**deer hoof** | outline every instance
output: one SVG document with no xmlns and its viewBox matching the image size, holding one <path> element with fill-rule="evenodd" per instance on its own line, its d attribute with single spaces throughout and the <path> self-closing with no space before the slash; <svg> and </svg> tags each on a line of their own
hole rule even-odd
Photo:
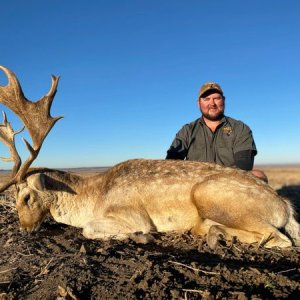
<svg viewBox="0 0 300 300">
<path fill-rule="evenodd" d="M 223 238 L 224 236 L 221 230 L 220 230 L 215 226 L 211 226 L 208 232 L 207 237 L 207 242 L 210 249 L 215 250 L 218 244 L 219 244 L 219 240 Z"/>
<path fill-rule="evenodd" d="M 140 244 L 146 244 L 152 242 L 154 242 L 155 238 L 150 234 L 144 234 L 140 232 L 136 232 L 138 233 L 133 233 L 129 235 L 129 238 L 135 242 L 135 243 Z"/>
</svg>

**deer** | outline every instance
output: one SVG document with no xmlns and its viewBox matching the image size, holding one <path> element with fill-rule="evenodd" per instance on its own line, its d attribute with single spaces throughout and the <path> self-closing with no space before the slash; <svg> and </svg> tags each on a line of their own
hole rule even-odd
<svg viewBox="0 0 300 300">
<path fill-rule="evenodd" d="M 221 238 L 229 241 L 236 237 L 241 242 L 250 244 L 255 243 L 269 248 L 274 247 L 284 248 L 300 245 L 300 226 L 296 218 L 296 211 L 289 200 L 280 196 L 265 182 L 246 171 L 205 162 L 152 159 L 133 159 L 122 162 L 96 175 L 85 177 L 69 172 L 45 168 L 30 168 L 40 151 L 44 140 L 57 121 L 63 117 L 51 117 L 50 112 L 60 77 L 52 76 L 52 84 L 49 93 L 36 102 L 26 99 L 16 75 L 6 67 L 0 66 L 8 78 L 8 84 L 0 87 L 0 102 L 15 113 L 25 126 L 16 132 L 3 112 L 3 122 L 0 126 L 0 139 L 9 149 L 10 157 L 1 159 L 14 162 L 10 179 L 0 187 L 0 193 L 12 186 L 16 187 L 16 207 L 21 229 L 30 233 L 38 231 L 47 215 L 51 215 L 55 221 L 82 229 L 84 238 L 104 240 L 115 239 L 121 240 L 132 239 L 139 242 L 150 242 L 156 232 L 189 232 L 194 235 L 205 236 L 210 248 L 215 249 Z M 26 128 L 32 140 L 32 146 L 27 140 L 23 139 L 30 155 L 23 164 L 15 145 L 15 137 Z"/>
</svg>

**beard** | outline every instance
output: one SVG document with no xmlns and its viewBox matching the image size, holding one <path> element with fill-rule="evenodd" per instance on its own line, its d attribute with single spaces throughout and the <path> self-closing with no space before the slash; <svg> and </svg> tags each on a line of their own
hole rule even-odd
<svg viewBox="0 0 300 300">
<path fill-rule="evenodd" d="M 211 115 L 208 113 L 204 113 L 202 110 L 201 112 L 203 116 L 204 117 L 208 120 L 213 121 L 220 121 L 224 116 L 224 109 L 220 111 L 217 114 Z"/>
</svg>

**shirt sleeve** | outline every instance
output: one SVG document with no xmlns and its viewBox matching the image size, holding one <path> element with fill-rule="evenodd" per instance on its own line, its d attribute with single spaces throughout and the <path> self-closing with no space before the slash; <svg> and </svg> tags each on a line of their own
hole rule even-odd
<svg viewBox="0 0 300 300">
<path fill-rule="evenodd" d="M 237 129 L 237 133 L 234 145 L 234 150 L 233 148 L 235 165 L 239 168 L 245 170 L 252 170 L 254 162 L 254 158 L 257 153 L 256 145 L 255 144 L 251 129 L 245 124 L 241 122 L 239 125 Z"/>
<path fill-rule="evenodd" d="M 176 135 L 169 149 L 168 148 L 166 159 L 179 159 L 184 160 L 186 157 L 188 151 L 189 143 L 189 133 L 188 126 L 186 125 L 181 128 L 181 129 Z"/>
<path fill-rule="evenodd" d="M 243 150 L 245 151 L 240 151 L 234 154 L 234 158 L 235 166 L 240 169 L 245 170 L 247 171 L 252 170 L 254 163 L 254 157 L 255 155 L 253 150 Z"/>
<path fill-rule="evenodd" d="M 238 127 L 237 125 L 236 131 L 236 135 L 235 139 L 233 152 L 235 154 L 241 151 L 249 150 L 253 151 L 254 155 L 254 157 L 257 153 L 257 151 L 256 146 L 254 141 L 251 129 L 245 124 L 241 122 L 240 123 Z"/>
</svg>

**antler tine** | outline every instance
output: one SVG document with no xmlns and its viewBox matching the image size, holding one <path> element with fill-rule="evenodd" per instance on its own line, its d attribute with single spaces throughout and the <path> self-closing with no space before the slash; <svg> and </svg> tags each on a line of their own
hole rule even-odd
<svg viewBox="0 0 300 300">
<path fill-rule="evenodd" d="M 8 77 L 8 84 L 5 86 L 0 86 L 0 103 L 2 103 L 14 112 L 21 120 L 23 122 L 31 137 L 33 143 L 32 147 L 25 139 L 24 141 L 30 153 L 30 157 L 25 162 L 19 169 L 16 175 L 17 181 L 22 180 L 25 176 L 27 170 L 38 154 L 44 140 L 54 125 L 62 116 L 51 118 L 50 111 L 57 89 L 59 79 L 60 78 L 52 75 L 52 81 L 50 90 L 46 95 L 36 102 L 33 102 L 25 98 L 21 87 L 18 80 L 13 72 L 1 65 L 0 68 Z"/>
<path fill-rule="evenodd" d="M 25 127 L 17 131 L 14 131 L 11 126 L 10 122 L 7 121 L 7 118 L 5 112 L 1 112 L 3 113 L 3 122 L 0 126 L 0 139 L 9 149 L 10 154 L 11 156 L 7 158 L 0 157 L 0 159 L 7 162 L 9 161 L 13 161 L 14 163 L 13 171 L 12 172 L 12 176 L 15 176 L 17 172 L 21 165 L 21 159 L 16 149 L 15 144 L 15 135 L 23 131 Z"/>
<path fill-rule="evenodd" d="M 40 148 L 45 138 L 56 122 L 63 117 L 60 117 L 51 118 L 50 111 L 51 107 L 56 91 L 59 79 L 60 78 L 52 75 L 52 82 L 50 90 L 47 95 L 36 102 L 32 102 L 26 99 L 19 83 L 14 73 L 8 69 L 0 65 L 0 67 L 6 74 L 9 80 L 8 86 L 0 87 L 0 102 L 2 103 L 12 110 L 22 121 L 29 132 L 33 142 L 33 148 L 36 149 Z"/>
</svg>

